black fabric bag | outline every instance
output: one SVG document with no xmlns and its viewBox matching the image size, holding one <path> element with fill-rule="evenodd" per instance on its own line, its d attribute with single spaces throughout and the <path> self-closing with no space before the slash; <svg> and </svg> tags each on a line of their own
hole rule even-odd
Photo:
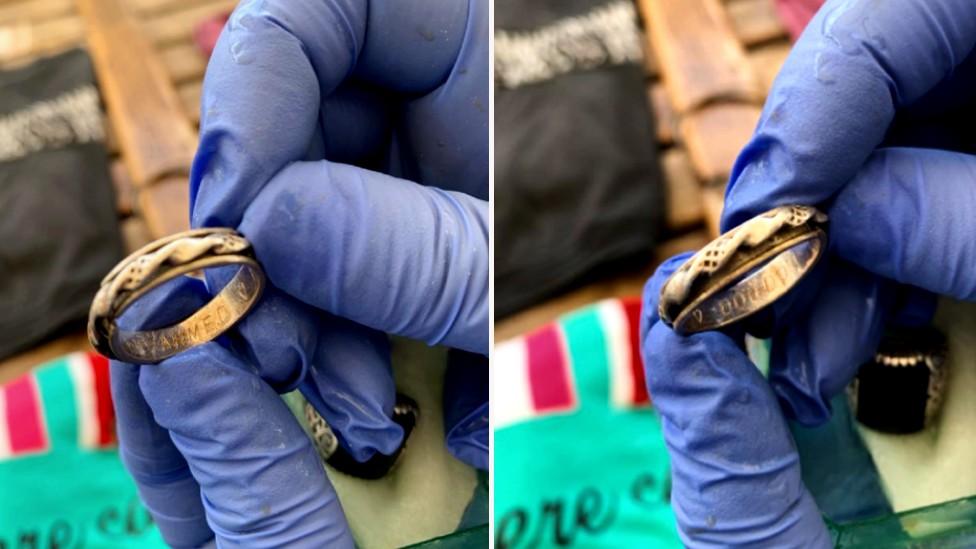
<svg viewBox="0 0 976 549">
<path fill-rule="evenodd" d="M 495 4 L 495 262 L 495 316 L 504 317 L 565 289 L 604 266 L 649 256 L 661 233 L 664 210 L 664 191 L 654 132 L 654 120 L 648 104 L 636 12 L 630 0 L 599 1 L 589 0 L 497 0 Z"/>
<path fill-rule="evenodd" d="M 122 247 L 114 206 L 115 196 L 110 180 L 99 99 L 88 54 L 78 49 L 18 69 L 0 72 L 0 284 L 0 359 L 31 346 L 67 328 L 82 325 L 99 282 L 121 257 Z"/>
</svg>

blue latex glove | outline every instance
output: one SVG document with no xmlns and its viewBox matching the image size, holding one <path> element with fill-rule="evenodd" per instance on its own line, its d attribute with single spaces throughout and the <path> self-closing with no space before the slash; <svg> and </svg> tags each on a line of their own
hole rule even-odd
<svg viewBox="0 0 976 549">
<path fill-rule="evenodd" d="M 927 323 L 934 309 L 934 293 L 976 300 L 976 193 L 972 130 L 963 126 L 976 104 L 972 91 L 976 82 L 976 4 L 962 0 L 827 1 L 795 46 L 774 84 L 755 134 L 737 160 L 726 196 L 723 224 L 725 230 L 777 205 L 794 203 L 820 205 L 830 216 L 830 252 L 823 262 L 787 296 L 752 320 L 749 328 L 773 336 L 768 384 L 741 350 L 742 327 L 679 338 L 656 315 L 659 287 L 688 255 L 679 256 L 663 264 L 645 287 L 642 339 L 649 388 L 661 416 L 673 467 L 672 501 L 683 539 L 689 546 L 828 547 L 830 540 L 815 503 L 801 481 L 798 457 L 785 420 L 816 426 L 830 417 L 829 401 L 851 381 L 861 363 L 874 354 L 885 323 Z"/>
<path fill-rule="evenodd" d="M 191 173 L 191 225 L 236 227 L 251 241 L 270 283 L 256 308 L 225 337 L 151 367 L 112 363 L 122 456 L 166 540 L 176 546 L 195 546 L 215 540 L 222 546 L 275 546 L 350 547 L 353 543 L 341 508 L 311 445 L 277 394 L 298 387 L 335 429 L 344 448 L 359 460 L 397 449 L 404 433 L 390 418 L 395 397 L 386 332 L 486 355 L 488 342 L 488 2 L 428 0 L 407 3 L 349 0 L 243 1 L 233 13 L 216 46 L 204 81 L 199 149 Z M 188 281 L 174 284 L 132 312 L 129 325 L 164 325 L 197 308 L 234 270 L 208 271 L 207 287 Z M 487 465 L 487 452 L 470 452 L 484 437 L 476 429 L 451 449 L 475 465 Z"/>
</svg>

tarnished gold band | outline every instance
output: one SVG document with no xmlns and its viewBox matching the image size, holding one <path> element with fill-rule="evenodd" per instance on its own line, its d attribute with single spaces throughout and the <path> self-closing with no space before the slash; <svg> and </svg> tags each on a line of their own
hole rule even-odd
<svg viewBox="0 0 976 549">
<path fill-rule="evenodd" d="M 690 334 L 722 327 L 742 319 L 770 304 L 783 295 L 808 273 L 826 250 L 827 236 L 823 228 L 827 217 L 814 208 L 803 206 L 783 206 L 762 214 L 731 230 L 707 245 L 685 262 L 662 286 L 658 311 L 661 319 L 680 334 Z"/>
<path fill-rule="evenodd" d="M 263 272 L 255 259 L 250 244 L 234 230 L 221 228 L 208 228 L 179 233 L 151 243 L 124 259 L 104 279 L 90 310 L 88 328 L 89 341 L 97 351 L 110 358 L 132 363 L 153 364 L 193 347 L 211 341 L 231 327 L 251 309 L 262 293 L 265 281 Z M 179 276 L 211 268 L 238 264 L 239 269 L 227 284 L 204 306 L 179 323 L 155 330 L 127 331 L 119 328 L 116 321 L 129 306 L 155 288 Z"/>
</svg>

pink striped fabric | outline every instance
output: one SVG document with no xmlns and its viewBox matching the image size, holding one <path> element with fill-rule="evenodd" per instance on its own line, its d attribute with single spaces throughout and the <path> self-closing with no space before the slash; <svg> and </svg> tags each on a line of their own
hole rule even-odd
<svg viewBox="0 0 976 549">
<path fill-rule="evenodd" d="M 529 381 L 534 408 L 537 413 L 553 412 L 572 408 L 576 402 L 573 393 L 570 367 L 565 347 L 562 341 L 558 325 L 549 325 L 527 337 Z"/>
<path fill-rule="evenodd" d="M 573 413 L 581 406 L 580 395 L 585 388 L 578 388 L 574 373 L 579 368 L 605 367 L 609 391 L 604 400 L 597 398 L 590 403 L 620 409 L 649 407 L 650 403 L 640 351 L 639 330 L 641 300 L 636 298 L 608 299 L 571 314 L 521 337 L 496 344 L 493 357 L 493 369 L 496 387 L 492 397 L 492 421 L 495 429 L 549 415 Z M 566 338 L 583 325 L 592 326 L 601 331 L 608 355 L 600 364 L 574 364 Z M 593 314 L 598 320 L 598 324 L 565 322 L 578 314 Z"/>
<path fill-rule="evenodd" d="M 793 40 L 797 39 L 811 19 L 825 0 L 776 0 L 776 7 L 780 18 Z"/>
<path fill-rule="evenodd" d="M 4 440 L 0 440 L 0 458 L 46 451 L 48 447 L 48 437 L 45 426 L 40 395 L 35 378 L 29 375 L 20 378 L 0 388 L 0 422 L 4 423 L 0 430 L 0 435 L 6 435 Z"/>
</svg>

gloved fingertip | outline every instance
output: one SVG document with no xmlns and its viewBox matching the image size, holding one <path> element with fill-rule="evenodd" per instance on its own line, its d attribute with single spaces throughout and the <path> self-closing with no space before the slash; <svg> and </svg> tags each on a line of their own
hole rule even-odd
<svg viewBox="0 0 976 549">
<path fill-rule="evenodd" d="M 645 361 L 646 379 L 656 407 L 663 416 L 668 418 L 676 425 L 687 426 L 703 405 L 709 407 L 722 403 L 729 404 L 729 413 L 737 416 L 745 410 L 752 410 L 764 418 L 772 412 L 755 403 L 764 401 L 766 393 L 772 394 L 760 372 L 745 354 L 738 343 L 724 333 L 712 331 L 682 337 L 661 322 L 654 324 L 644 341 L 642 352 Z"/>
<path fill-rule="evenodd" d="M 270 281 L 283 291 L 311 306 L 388 333 L 485 354 L 488 348 L 488 251 L 489 203 L 458 192 L 450 192 L 357 167 L 323 160 L 318 162 L 295 162 L 274 176 L 249 206 L 240 226 L 253 245 Z"/>
<path fill-rule="evenodd" d="M 385 455 L 392 455 L 403 441 L 404 431 L 392 418 L 396 394 L 390 362 L 390 347 L 387 335 L 333 315 L 321 314 L 319 340 L 308 374 L 300 387 L 302 393 L 338 436 L 339 442 L 357 461 L 365 462 L 378 452 Z"/>
<path fill-rule="evenodd" d="M 836 258 L 830 262 L 821 286 L 811 303 L 773 338 L 770 359 L 769 382 L 776 394 L 786 417 L 805 426 L 817 426 L 828 420 L 832 413 L 830 401 L 848 385 L 863 362 L 873 356 L 884 329 L 894 297 L 894 285 L 889 281 Z"/>
<path fill-rule="evenodd" d="M 663 430 L 671 457 L 672 479 L 672 504 L 683 541 L 690 546 L 792 546 L 799 538 L 821 547 L 827 531 L 819 513 L 801 479 L 799 458 L 785 421 L 778 409 L 774 395 L 760 373 L 734 340 L 719 332 L 705 332 L 685 337 L 677 335 L 661 323 L 656 323 L 651 329 L 644 346 L 648 384 L 661 417 Z"/>
<path fill-rule="evenodd" d="M 478 469 L 488 470 L 489 452 L 489 373 L 488 356 L 453 349 L 449 352 L 447 370 L 445 374 L 443 395 L 444 423 L 446 431 L 446 443 L 449 451 L 458 459 Z"/>
<path fill-rule="evenodd" d="M 976 298 L 976 277 L 971 267 L 976 259 L 976 248 L 972 236 L 976 230 L 976 218 L 972 214 L 976 206 L 976 187 L 968 185 L 947 185 L 946 182 L 971 180 L 976 170 L 976 156 L 951 151 L 913 148 L 888 148 L 875 151 L 852 180 L 837 195 L 829 211 L 831 248 L 835 254 L 877 275 L 939 294 L 967 300 Z"/>
<path fill-rule="evenodd" d="M 883 140 L 898 111 L 913 104 L 952 74 L 958 64 L 968 59 L 976 39 L 976 9 L 964 0 L 948 0 L 939 3 L 923 2 L 889 3 L 828 1 L 813 18 L 783 64 L 768 96 L 755 133 L 736 160 L 727 190 L 721 225 L 723 232 L 774 206 L 788 204 L 822 204 L 846 185 Z"/>
<path fill-rule="evenodd" d="M 640 334 L 646 334 L 650 327 L 659 320 L 658 305 L 661 289 L 666 281 L 694 252 L 690 251 L 678 254 L 667 259 L 660 265 L 646 282 L 643 289 L 642 298 L 643 305 L 640 324 Z"/>
<path fill-rule="evenodd" d="M 320 328 L 318 320 L 319 312 L 287 295 L 269 284 L 257 305 L 235 327 L 236 333 L 240 335 L 240 344 L 243 356 L 249 357 L 249 363 L 254 365 L 262 379 L 280 393 L 285 393 L 295 389 L 306 376 L 317 344 Z"/>
<path fill-rule="evenodd" d="M 891 313 L 892 317 L 890 323 L 905 327 L 917 327 L 929 325 L 934 317 L 938 304 L 938 298 L 937 294 L 912 286 L 901 285 L 896 291 L 897 295 Z"/>
</svg>

